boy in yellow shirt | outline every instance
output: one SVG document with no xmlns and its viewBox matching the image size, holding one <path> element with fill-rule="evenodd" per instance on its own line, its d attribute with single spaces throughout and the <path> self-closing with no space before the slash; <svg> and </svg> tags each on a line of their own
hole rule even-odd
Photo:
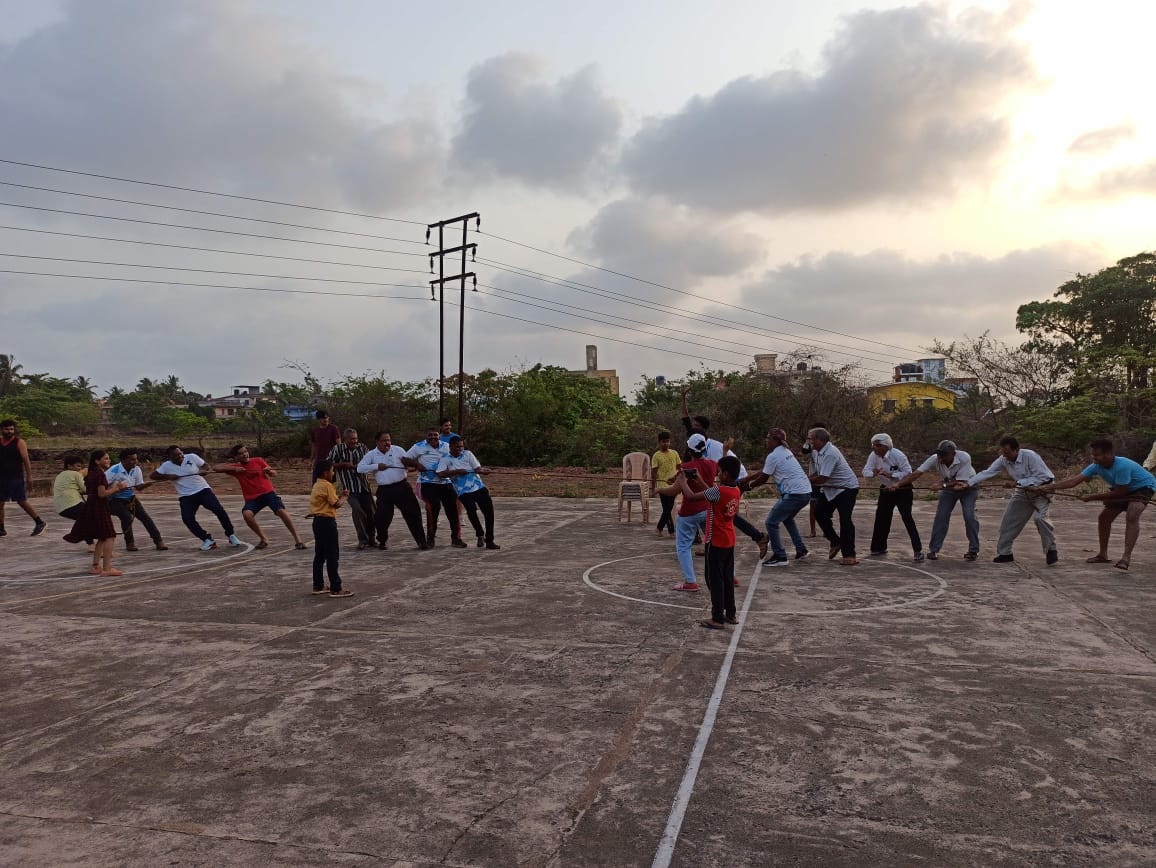
<svg viewBox="0 0 1156 868">
<path fill-rule="evenodd" d="M 316 480 L 310 494 L 310 511 L 313 517 L 313 530 L 315 542 L 315 553 L 313 563 L 313 595 L 327 594 L 331 597 L 352 597 L 354 593 L 343 588 L 338 570 L 339 554 L 339 537 L 336 520 L 336 509 L 346 502 L 348 491 L 343 491 L 339 496 L 333 483 L 335 475 L 333 461 L 327 459 L 316 462 L 315 469 Z M 329 590 L 325 589 L 323 567 L 329 578 Z"/>
<path fill-rule="evenodd" d="M 670 448 L 671 434 L 665 430 L 658 435 L 659 448 L 652 457 L 652 469 L 651 492 L 655 492 L 661 487 L 669 486 L 676 476 L 681 463 L 678 453 Z M 659 494 L 662 507 L 662 513 L 657 526 L 657 535 L 661 537 L 664 526 L 668 531 L 669 535 L 673 537 L 675 532 L 672 512 L 676 499 L 676 495 Z"/>
</svg>

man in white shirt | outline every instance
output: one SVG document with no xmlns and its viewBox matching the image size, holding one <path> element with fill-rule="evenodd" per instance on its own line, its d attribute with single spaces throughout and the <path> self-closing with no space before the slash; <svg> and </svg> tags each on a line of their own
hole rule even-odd
<svg viewBox="0 0 1156 868">
<path fill-rule="evenodd" d="M 911 473 L 911 466 L 905 454 L 896 448 L 888 434 L 880 433 L 871 438 L 871 453 L 862 472 L 864 478 L 879 478 L 880 486 L 870 551 L 872 555 L 878 556 L 886 553 L 894 512 L 897 508 L 913 548 L 914 559 L 917 563 L 925 558 L 918 529 L 912 515 L 913 499 L 913 490 L 909 484 L 893 488 L 889 486 Z"/>
<path fill-rule="evenodd" d="M 124 448 L 119 451 L 119 462 L 106 471 L 106 478 L 110 486 L 118 482 L 125 482 L 125 487 L 108 498 L 110 512 L 120 520 L 126 551 L 134 552 L 139 550 L 135 545 L 133 526 L 135 520 L 139 520 L 152 540 L 157 550 L 168 550 L 158 529 L 135 493 L 156 483 L 144 481 L 142 469 L 139 464 L 139 451 L 134 448 Z"/>
<path fill-rule="evenodd" d="M 451 527 L 451 546 L 461 548 L 467 547 L 461 537 L 460 519 L 457 498 L 452 480 L 438 476 L 437 471 L 441 459 L 449 455 L 449 447 L 441 441 L 440 428 L 432 427 L 426 430 L 426 439 L 414 445 L 405 455 L 402 460 L 406 466 L 419 471 L 420 493 L 429 508 L 426 535 L 427 545 L 434 547 L 439 513 L 444 508 Z"/>
<path fill-rule="evenodd" d="M 1004 472 L 1011 479 L 1004 486 L 1015 489 L 1001 520 L 996 556 L 992 562 L 1005 563 L 1015 561 L 1012 553 L 1013 543 L 1030 519 L 1034 521 L 1040 537 L 1047 564 L 1053 566 L 1059 559 L 1053 526 L 1048 517 L 1052 496 L 1027 490 L 1050 484 L 1056 479 L 1037 452 L 1021 448 L 1016 437 L 1007 436 L 1000 440 L 1001 454 L 988 469 L 973 476 L 968 484 L 973 487 Z"/>
<path fill-rule="evenodd" d="M 741 490 L 748 490 L 773 479 L 779 489 L 780 498 L 767 515 L 765 525 L 772 553 L 763 563 L 768 566 L 777 567 L 788 566 L 790 562 L 783 546 L 779 529 L 780 524 L 785 526 L 795 549 L 795 559 L 800 560 L 807 557 L 809 552 L 803 541 L 795 521 L 795 516 L 810 503 L 812 484 L 800 463 L 787 444 L 787 435 L 783 428 L 773 428 L 767 433 L 766 444 L 769 452 L 760 471 L 744 480 L 739 486 Z"/>
<path fill-rule="evenodd" d="M 395 507 L 400 511 L 419 549 L 424 550 L 429 548 L 422 525 L 421 508 L 413 491 L 407 481 L 407 469 L 404 463 L 405 451 L 400 447 L 392 444 L 390 432 L 382 431 L 375 436 L 376 447 L 365 454 L 356 467 L 356 472 L 361 474 L 372 473 L 378 487 L 375 513 L 378 547 L 383 550 L 387 549 L 388 531 L 393 518 Z"/>
<path fill-rule="evenodd" d="M 842 454 L 830 441 L 830 434 L 825 428 L 813 428 L 808 433 L 808 440 L 812 446 L 812 473 L 810 480 L 819 486 L 822 495 L 816 506 L 816 520 L 831 546 L 828 559 L 833 559 L 842 552 L 842 565 L 851 566 L 858 565 L 855 549 L 855 530 L 852 515 L 859 491 L 859 481 Z M 839 516 L 840 532 L 835 534 L 832 517 L 837 511 Z"/>
<path fill-rule="evenodd" d="M 194 454 L 186 454 L 175 444 L 166 449 L 168 459 L 150 474 L 150 479 L 173 481 L 178 495 L 182 520 L 191 533 L 202 541 L 201 550 L 208 551 L 218 547 L 212 536 L 196 521 L 196 512 L 203 506 L 212 512 L 218 519 L 231 545 L 238 546 L 243 545 L 235 534 L 232 522 L 204 477 L 212 471 L 200 457 Z"/>
<path fill-rule="evenodd" d="M 976 561 L 979 549 L 979 524 L 975 510 L 979 490 L 966 485 L 975 474 L 970 455 L 959 449 L 952 440 L 943 440 L 938 444 L 936 452 L 909 474 L 891 483 L 888 488 L 894 491 L 905 485 L 909 485 L 926 473 L 937 472 L 941 480 L 937 506 L 927 558 L 935 561 L 949 530 L 951 516 L 956 504 L 960 505 L 963 516 L 968 545 L 964 558 L 969 561 Z"/>
</svg>

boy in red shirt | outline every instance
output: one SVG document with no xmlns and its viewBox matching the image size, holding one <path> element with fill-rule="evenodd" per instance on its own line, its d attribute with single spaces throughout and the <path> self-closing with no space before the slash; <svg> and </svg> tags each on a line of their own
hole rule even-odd
<svg viewBox="0 0 1156 868">
<path fill-rule="evenodd" d="M 703 491 L 693 491 L 683 476 L 678 481 L 685 501 L 703 501 L 709 504 L 704 535 L 706 581 L 711 597 L 711 618 L 700 620 L 701 626 L 721 631 L 726 624 L 738 624 L 734 590 L 734 555 L 735 539 L 734 520 L 741 498 L 741 491 L 734 485 L 742 469 L 739 460 L 733 456 L 725 456 L 718 463 L 717 482 Z"/>
<path fill-rule="evenodd" d="M 293 537 L 296 549 L 302 550 L 306 547 L 297 532 L 290 516 L 281 499 L 276 493 L 271 478 L 277 474 L 263 459 L 250 457 L 248 449 L 241 443 L 231 449 L 229 455 L 233 462 L 213 466 L 214 471 L 226 473 L 237 478 L 245 500 L 242 514 L 246 524 L 260 537 L 256 549 L 263 549 L 269 547 L 269 541 L 256 519 L 256 513 L 267 507 L 280 518 Z"/>
</svg>

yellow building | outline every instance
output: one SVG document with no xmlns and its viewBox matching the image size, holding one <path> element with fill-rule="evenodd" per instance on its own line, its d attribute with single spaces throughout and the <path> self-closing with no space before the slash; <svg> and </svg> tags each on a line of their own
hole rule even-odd
<svg viewBox="0 0 1156 868">
<path fill-rule="evenodd" d="M 867 391 L 870 409 L 876 414 L 886 416 L 903 410 L 921 408 L 943 410 L 954 410 L 957 394 L 951 390 L 936 383 L 910 380 L 901 382 L 895 382 L 869 388 Z"/>
</svg>

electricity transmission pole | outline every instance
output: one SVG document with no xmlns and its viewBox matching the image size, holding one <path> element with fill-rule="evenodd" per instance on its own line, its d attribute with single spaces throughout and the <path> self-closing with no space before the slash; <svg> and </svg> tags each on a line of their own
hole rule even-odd
<svg viewBox="0 0 1156 868">
<path fill-rule="evenodd" d="M 475 231 L 480 231 L 480 216 L 475 212 L 427 225 L 426 240 L 428 245 L 432 230 L 437 229 L 438 237 L 438 250 L 430 254 L 430 269 L 433 273 L 435 257 L 438 264 L 438 278 L 430 281 L 431 299 L 439 299 L 439 420 L 445 417 L 445 336 L 444 332 L 445 308 L 444 296 L 446 282 L 460 281 L 459 318 L 459 354 L 457 430 L 460 434 L 465 430 L 464 407 L 464 339 L 466 279 L 473 278 L 473 290 L 477 292 L 477 278 L 475 273 L 467 270 L 467 253 L 476 259 L 476 243 L 468 242 L 468 224 L 471 219 L 475 222 Z M 446 248 L 445 243 L 446 228 L 461 223 L 461 245 Z M 459 274 L 445 275 L 445 257 L 461 253 Z"/>
</svg>

